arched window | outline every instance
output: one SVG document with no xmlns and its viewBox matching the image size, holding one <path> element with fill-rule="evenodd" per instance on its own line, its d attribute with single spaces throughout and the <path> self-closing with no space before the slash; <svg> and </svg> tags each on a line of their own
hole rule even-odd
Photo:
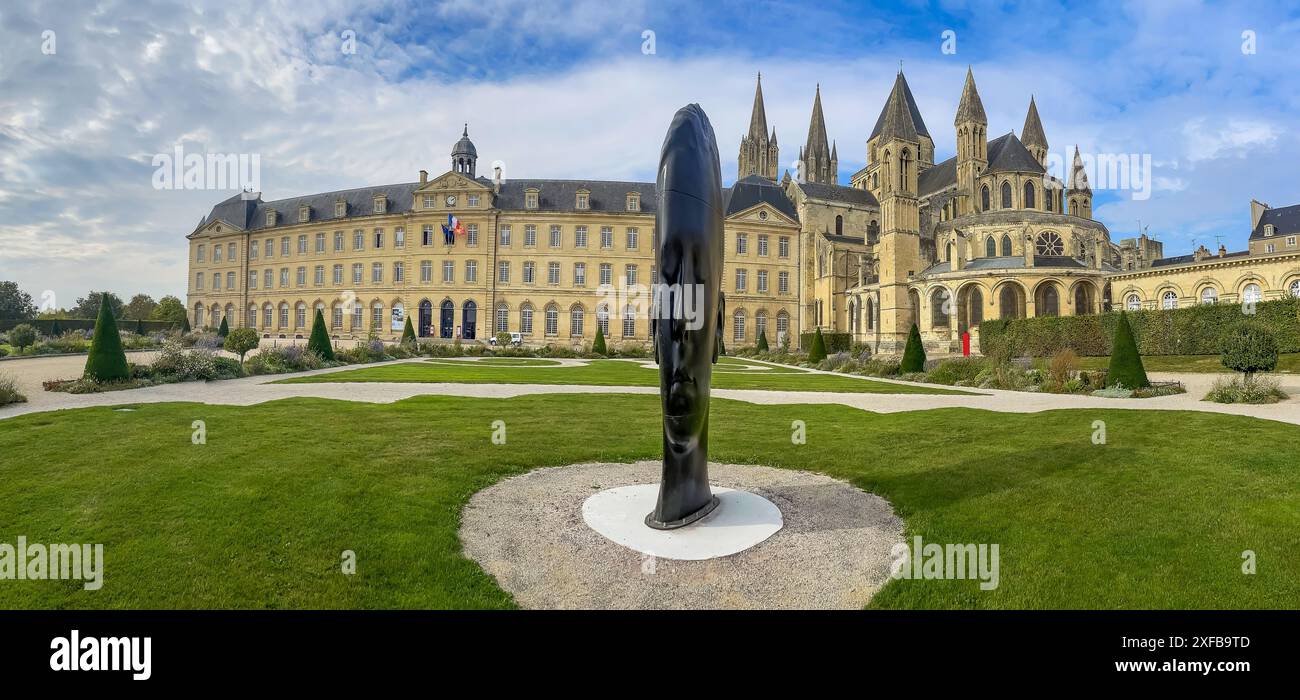
<svg viewBox="0 0 1300 700">
<path fill-rule="evenodd" d="M 299 302 L 295 307 L 294 326 L 297 330 L 305 327 L 307 322 L 306 316 L 307 312 L 307 307 L 305 303 Z"/>
<path fill-rule="evenodd" d="M 986 257 L 993 257 L 997 256 L 997 248 L 995 239 L 993 236 L 989 236 L 986 240 Z"/>
<path fill-rule="evenodd" d="M 1062 239 L 1056 232 L 1050 231 L 1046 231 L 1039 234 L 1036 239 L 1035 248 L 1036 254 L 1043 256 L 1061 256 L 1064 252 L 1064 244 Z"/>
<path fill-rule="evenodd" d="M 930 299 L 931 311 L 931 325 L 935 327 L 940 327 L 947 328 L 949 325 L 950 312 L 949 305 L 950 294 L 947 289 L 941 288 L 934 291 Z"/>
<path fill-rule="evenodd" d="M 954 254 L 954 244 L 951 242 L 949 242 L 946 247 L 945 260 L 951 262 L 953 258 Z"/>
<path fill-rule="evenodd" d="M 1017 318 L 1021 316 L 1020 307 L 1020 296 L 1015 288 L 1010 284 L 1006 284 L 1002 288 L 999 294 L 999 302 L 1000 318 L 1007 319 Z"/>
<path fill-rule="evenodd" d="M 224 310 L 224 317 L 226 320 L 228 325 L 237 323 L 237 319 L 235 315 L 235 310 L 233 304 L 227 304 Z"/>
<path fill-rule="evenodd" d="M 981 190 L 981 211 L 986 211 L 990 209 L 990 192 L 988 186 L 984 185 Z"/>
<path fill-rule="evenodd" d="M 531 335 L 533 332 L 533 307 L 526 303 L 520 306 L 520 333 L 523 335 Z"/>
<path fill-rule="evenodd" d="M 343 306 L 338 303 L 334 303 L 331 308 L 331 327 L 335 329 L 341 329 L 343 325 L 344 315 Z"/>
<path fill-rule="evenodd" d="M 874 301 L 869 297 L 868 297 L 865 303 L 865 317 L 866 328 L 869 330 L 873 330 L 875 326 Z"/>
<path fill-rule="evenodd" d="M 1044 195 L 1044 207 L 1046 211 L 1051 212 L 1054 208 L 1053 201 L 1055 196 L 1050 188 L 1045 188 Z"/>
<path fill-rule="evenodd" d="M 1077 200 L 1072 199 L 1070 202 L 1070 215 L 1075 216 L 1079 216 L 1079 205 Z"/>
<path fill-rule="evenodd" d="M 1001 188 L 1001 208 L 1008 209 L 1012 207 L 1012 188 L 1009 182 L 1003 181 Z"/>
<path fill-rule="evenodd" d="M 746 315 L 743 310 L 739 309 L 733 313 L 733 342 L 740 343 L 745 340 L 745 331 Z"/>
<path fill-rule="evenodd" d="M 610 317 L 608 304 L 599 304 L 596 311 L 597 317 L 598 327 L 603 336 L 609 337 L 609 319 Z"/>
<path fill-rule="evenodd" d="M 1300 297 L 1300 279 L 1291 282 L 1288 288 L 1289 296 L 1296 297 Z"/>
<path fill-rule="evenodd" d="M 1210 285 L 1201 290 L 1200 301 L 1201 304 L 1213 304 L 1217 303 L 1218 298 L 1216 289 Z"/>
<path fill-rule="evenodd" d="M 278 328 L 283 329 L 289 327 L 289 312 L 290 308 L 288 302 L 282 302 L 279 306 Z"/>
<path fill-rule="evenodd" d="M 789 314 L 783 310 L 778 313 L 776 319 L 776 325 L 777 339 L 778 345 L 782 340 L 787 334 L 789 327 Z"/>
<path fill-rule="evenodd" d="M 203 326 L 204 316 L 204 308 L 201 302 L 195 305 L 194 314 L 194 328 L 200 328 Z"/>
<path fill-rule="evenodd" d="M 1010 236 L 1004 234 L 1001 241 L 1001 255 L 1008 257 L 1012 256 L 1012 244 Z"/>
<path fill-rule="evenodd" d="M 1172 291 L 1165 291 L 1162 296 L 1162 309 L 1170 310 L 1178 308 L 1178 297 L 1176 292 Z"/>
<path fill-rule="evenodd" d="M 877 221 L 873 220 L 869 223 L 868 230 L 868 241 L 874 243 L 879 238 L 879 225 Z"/>
<path fill-rule="evenodd" d="M 254 328 L 257 326 L 258 314 L 258 308 L 255 304 L 251 304 L 247 310 L 247 315 L 246 326 L 250 328 Z"/>
<path fill-rule="evenodd" d="M 968 296 L 968 326 L 978 326 L 983 320 L 983 301 L 981 289 L 973 285 Z"/>
<path fill-rule="evenodd" d="M 1087 315 L 1093 313 L 1090 297 L 1087 289 L 1084 284 L 1079 284 L 1075 289 L 1074 299 L 1075 315 Z"/>
<path fill-rule="evenodd" d="M 570 335 L 580 337 L 584 334 L 584 329 L 585 313 L 583 307 L 579 305 L 572 308 L 570 314 L 571 324 Z"/>
<path fill-rule="evenodd" d="M 636 316 L 635 307 L 631 304 L 627 304 L 624 309 L 623 320 L 623 337 L 635 337 L 635 326 Z"/>
<path fill-rule="evenodd" d="M 1262 301 L 1262 294 L 1260 286 L 1254 283 L 1251 283 L 1246 285 L 1243 291 L 1243 301 L 1246 303 L 1257 303 Z"/>
<path fill-rule="evenodd" d="M 1126 297 L 1125 306 L 1127 310 L 1141 310 L 1141 299 L 1135 294 L 1131 294 Z"/>
<path fill-rule="evenodd" d="M 1035 208 L 1035 190 L 1032 181 L 1024 183 L 1023 206 L 1024 209 L 1031 209 Z"/>
<path fill-rule="evenodd" d="M 463 304 L 462 311 L 462 322 L 461 337 L 465 339 L 475 339 L 477 326 L 477 304 L 472 300 L 468 300 Z"/>
<path fill-rule="evenodd" d="M 383 329 L 384 321 L 384 308 L 382 302 L 377 301 L 372 304 L 370 324 L 373 331 L 378 332 Z"/>
<path fill-rule="evenodd" d="M 1040 287 L 1039 297 L 1036 301 L 1036 316 L 1059 316 L 1059 294 L 1055 285 L 1051 283 L 1047 283 Z"/>
<path fill-rule="evenodd" d="M 843 219 L 842 215 L 837 215 L 835 221 L 835 231 L 836 235 L 843 235 Z"/>
<path fill-rule="evenodd" d="M 509 313 L 508 304 L 502 303 L 497 306 L 495 317 L 495 333 L 501 333 L 508 332 Z"/>
<path fill-rule="evenodd" d="M 558 336 L 558 308 L 553 304 L 546 306 L 545 313 L 545 326 L 544 331 L 546 336 Z"/>
<path fill-rule="evenodd" d="M 264 304 L 262 311 L 263 315 L 262 327 L 266 329 L 273 327 L 274 313 L 272 304 L 268 303 Z"/>
<path fill-rule="evenodd" d="M 755 335 L 756 341 L 760 334 L 761 335 L 766 336 L 767 321 L 767 312 L 761 310 L 756 313 L 755 320 Z"/>
</svg>

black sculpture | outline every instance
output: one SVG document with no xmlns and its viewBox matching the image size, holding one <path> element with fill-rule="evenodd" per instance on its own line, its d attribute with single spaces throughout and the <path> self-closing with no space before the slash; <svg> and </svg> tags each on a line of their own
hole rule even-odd
<svg viewBox="0 0 1300 700">
<path fill-rule="evenodd" d="M 659 530 L 686 526 L 709 514 L 719 504 L 709 487 L 707 464 L 709 404 L 712 365 L 717 361 L 721 340 L 724 300 L 721 290 L 724 251 L 723 204 L 719 159 L 715 136 L 707 117 L 696 103 L 677 111 L 662 146 L 658 178 L 656 225 L 657 232 L 655 302 L 651 317 L 651 330 L 660 374 L 664 453 L 662 479 L 655 511 L 646 516 L 646 524 Z"/>
</svg>

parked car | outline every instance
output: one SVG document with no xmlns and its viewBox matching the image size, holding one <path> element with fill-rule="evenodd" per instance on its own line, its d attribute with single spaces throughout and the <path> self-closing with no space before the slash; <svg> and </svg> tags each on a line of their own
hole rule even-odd
<svg viewBox="0 0 1300 700">
<path fill-rule="evenodd" d="M 518 347 L 522 345 L 522 334 L 517 332 L 509 332 L 510 340 L 510 345 L 514 347 Z M 493 346 L 497 346 L 497 338 L 494 336 L 489 339 L 489 345 Z"/>
</svg>

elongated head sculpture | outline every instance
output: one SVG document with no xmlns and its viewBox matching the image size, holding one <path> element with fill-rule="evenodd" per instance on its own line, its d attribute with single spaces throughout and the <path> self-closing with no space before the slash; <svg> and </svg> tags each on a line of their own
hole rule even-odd
<svg viewBox="0 0 1300 700">
<path fill-rule="evenodd" d="M 709 405 L 712 364 L 717 361 L 721 339 L 724 299 L 721 290 L 724 247 L 724 211 L 718 150 L 710 121 L 699 106 L 694 103 L 677 111 L 662 146 L 658 177 L 656 227 L 657 231 L 655 297 L 651 323 L 656 360 L 659 364 L 663 427 L 663 472 L 656 508 L 646 518 L 646 524 L 657 529 L 670 529 L 691 524 L 711 512 L 718 504 L 709 487 L 707 464 Z"/>
</svg>

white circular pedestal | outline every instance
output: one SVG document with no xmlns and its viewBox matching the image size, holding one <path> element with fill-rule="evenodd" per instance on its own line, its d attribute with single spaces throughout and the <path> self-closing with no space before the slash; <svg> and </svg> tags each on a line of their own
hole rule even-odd
<svg viewBox="0 0 1300 700">
<path fill-rule="evenodd" d="M 657 530 L 645 524 L 645 518 L 656 506 L 660 484 L 639 484 L 608 489 L 595 494 L 584 500 L 581 515 L 588 526 L 611 541 L 641 553 L 664 559 L 696 561 L 732 555 L 759 544 L 780 530 L 783 525 L 782 512 L 770 501 L 751 492 L 725 488 L 713 488 L 712 492 L 719 500 L 719 505 L 705 517 L 687 526 L 670 530 Z"/>
</svg>

